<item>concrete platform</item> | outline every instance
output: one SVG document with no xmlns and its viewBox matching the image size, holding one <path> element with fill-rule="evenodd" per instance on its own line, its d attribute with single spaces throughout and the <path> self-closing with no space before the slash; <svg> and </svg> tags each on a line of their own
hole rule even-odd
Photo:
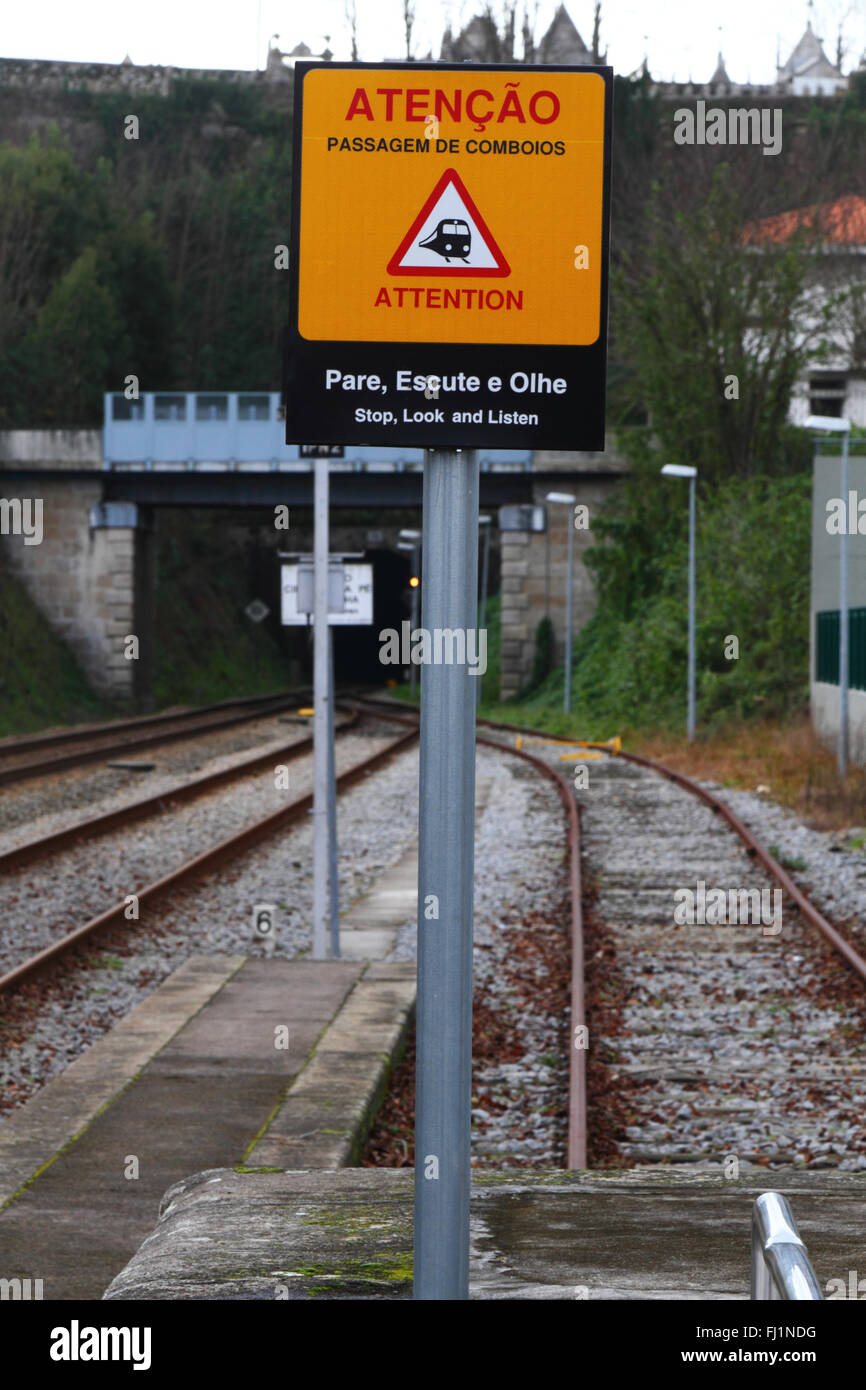
<svg viewBox="0 0 866 1390">
<path fill-rule="evenodd" d="M 195 957 L 188 961 L 102 1039 L 0 1127 L 0 1268 L 5 1278 L 42 1278 L 45 1299 L 97 1299 L 152 1229 L 164 1191 L 194 1168 L 245 1164 L 254 1152 L 257 1163 L 338 1166 L 356 1155 L 386 1084 L 389 1065 L 402 1049 L 414 1005 L 414 966 L 233 957 Z"/>
<path fill-rule="evenodd" d="M 787 1195 L 822 1289 L 834 1277 L 848 1282 L 848 1270 L 866 1271 L 866 1177 L 782 1170 L 729 1183 L 716 1171 L 682 1174 L 638 1169 L 614 1173 L 480 1174 L 473 1183 L 470 1297 L 478 1299 L 737 1300 L 748 1298 L 751 1204 L 762 1191 L 777 1190 Z M 412 1296 L 412 1170 L 343 1169 L 337 1172 L 237 1172 L 223 1169 L 195 1173 L 165 1194 L 158 1227 L 106 1292 L 108 1300 L 394 1299 Z"/>
<path fill-rule="evenodd" d="M 416 915 L 418 898 L 418 851 L 416 842 L 407 850 L 396 864 L 378 879 L 370 892 L 359 899 L 340 917 L 340 945 L 341 957 L 346 960 L 371 960 L 384 959 L 392 950 L 396 942 L 398 930 Z"/>
</svg>

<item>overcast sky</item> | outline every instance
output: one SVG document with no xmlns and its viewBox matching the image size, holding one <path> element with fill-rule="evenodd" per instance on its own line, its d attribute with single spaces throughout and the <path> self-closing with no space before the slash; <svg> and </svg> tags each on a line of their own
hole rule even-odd
<svg viewBox="0 0 866 1390">
<path fill-rule="evenodd" d="M 0 36 L 0 56 L 119 62 L 128 53 L 135 63 L 212 68 L 263 67 L 270 35 L 278 32 L 284 52 L 303 40 L 317 54 L 327 40 L 337 59 L 351 57 L 344 0 L 318 0 L 310 6 L 291 0 L 108 0 L 39 0 L 26 6 L 7 0 Z M 711 5 L 701 0 L 602 0 L 602 43 L 616 72 L 631 73 L 648 54 L 652 75 L 669 80 L 708 80 L 721 47 L 733 81 L 773 81 L 778 44 L 784 61 L 803 32 L 810 10 L 799 0 L 729 0 Z M 356 0 L 360 57 L 368 62 L 403 56 L 402 0 Z M 847 56 L 842 71 L 848 72 L 866 48 L 866 0 L 815 0 L 813 24 L 833 61 L 840 23 Z M 446 22 L 459 29 L 479 7 L 469 0 L 416 0 L 416 54 L 432 49 L 435 58 Z M 593 0 L 572 0 L 566 7 L 586 43 L 592 35 Z M 543 34 L 557 6 L 553 0 L 538 0 L 536 34 Z"/>
</svg>

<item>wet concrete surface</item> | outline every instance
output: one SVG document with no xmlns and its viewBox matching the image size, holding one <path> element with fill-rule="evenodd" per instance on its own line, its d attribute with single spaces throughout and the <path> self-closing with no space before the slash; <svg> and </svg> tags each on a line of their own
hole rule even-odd
<svg viewBox="0 0 866 1390">
<path fill-rule="evenodd" d="M 758 1194 L 771 1189 L 786 1194 L 821 1287 L 852 1269 L 866 1269 L 866 1179 L 858 1175 L 788 1170 L 727 1181 L 716 1171 L 663 1172 L 657 1167 L 605 1173 L 479 1174 L 473 1184 L 470 1296 L 477 1299 L 740 1300 L 748 1298 L 751 1205 Z M 237 1173 L 220 1169 L 191 1176 L 165 1195 L 159 1228 L 107 1291 L 110 1299 L 404 1298 L 411 1295 L 413 1171 L 346 1169 L 336 1172 Z"/>
</svg>

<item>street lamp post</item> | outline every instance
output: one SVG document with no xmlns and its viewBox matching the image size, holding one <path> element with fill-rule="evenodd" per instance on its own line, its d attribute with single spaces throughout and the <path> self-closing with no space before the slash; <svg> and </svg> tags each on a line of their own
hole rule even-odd
<svg viewBox="0 0 866 1390">
<path fill-rule="evenodd" d="M 665 464 L 660 471 L 664 476 L 689 478 L 689 549 L 688 572 L 688 663 L 687 686 L 687 737 L 690 742 L 694 740 L 696 709 L 696 625 L 695 621 L 696 599 L 696 485 L 697 469 L 687 465 Z"/>
<path fill-rule="evenodd" d="M 564 711 L 569 714 L 571 705 L 571 663 L 572 641 L 573 597 L 574 516 L 570 512 L 568 526 L 568 540 L 566 586 L 566 614 L 565 661 Z M 571 508 L 577 500 L 573 495 L 551 491 L 546 498 L 547 502 L 568 504 Z"/>
<path fill-rule="evenodd" d="M 849 731 L 849 641 L 848 596 L 849 471 L 849 444 L 851 423 L 849 418 L 810 415 L 805 422 L 807 429 L 832 431 L 842 434 L 842 451 L 840 489 L 845 511 L 845 522 L 840 539 L 839 661 L 839 725 L 837 763 L 840 778 L 847 776 Z"/>
<path fill-rule="evenodd" d="M 421 535 L 420 531 L 409 529 L 402 529 L 399 533 L 401 540 L 398 544 L 398 548 L 412 551 L 412 576 L 416 581 L 420 579 L 419 570 L 420 551 L 419 546 Z M 418 625 L 418 608 L 419 586 L 417 581 L 411 588 L 411 628 L 413 635 Z M 413 699 L 415 695 L 417 680 L 417 668 L 414 662 L 410 665 L 410 692 Z"/>
</svg>

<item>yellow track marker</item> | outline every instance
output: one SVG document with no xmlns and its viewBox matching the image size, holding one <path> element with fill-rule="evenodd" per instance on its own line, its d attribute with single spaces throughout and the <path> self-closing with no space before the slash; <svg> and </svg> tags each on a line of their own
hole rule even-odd
<svg viewBox="0 0 866 1390">
<path fill-rule="evenodd" d="M 614 755 L 618 754 L 621 750 L 621 736 L 618 735 L 611 739 L 603 742 L 577 739 L 563 739 L 535 738 L 517 735 L 514 748 L 519 749 L 528 744 L 547 746 L 560 746 L 584 748 L 597 748 L 606 750 Z"/>
</svg>

